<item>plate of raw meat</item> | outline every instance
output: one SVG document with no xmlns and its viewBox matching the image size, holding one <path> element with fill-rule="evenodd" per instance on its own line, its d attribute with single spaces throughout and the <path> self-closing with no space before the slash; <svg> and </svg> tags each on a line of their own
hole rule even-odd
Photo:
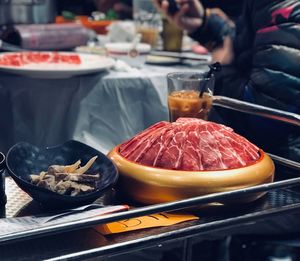
<svg viewBox="0 0 300 261">
<path fill-rule="evenodd" d="M 20 75 L 37 78 L 68 78 L 74 76 L 98 72 L 111 68 L 114 64 L 114 60 L 103 56 L 90 54 L 80 54 L 72 52 L 29 52 L 24 52 L 4 53 L 0 55 L 0 70 L 3 71 Z"/>
<path fill-rule="evenodd" d="M 216 123 L 194 118 L 180 118 L 175 122 L 159 122 L 116 147 L 107 155 L 116 165 L 120 174 L 120 183 L 124 191 L 133 199 L 145 204 L 162 203 L 215 193 L 241 189 L 272 182 L 274 177 L 274 164 L 270 157 L 263 151 L 245 138 L 236 133 L 229 127 Z M 261 192 L 230 200 L 230 203 L 251 202 L 263 196 L 266 192 Z"/>
</svg>

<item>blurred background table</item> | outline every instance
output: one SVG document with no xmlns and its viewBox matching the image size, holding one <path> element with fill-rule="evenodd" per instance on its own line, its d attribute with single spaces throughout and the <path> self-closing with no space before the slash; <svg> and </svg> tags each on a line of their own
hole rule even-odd
<svg viewBox="0 0 300 261">
<path fill-rule="evenodd" d="M 167 101 L 167 88 L 166 73 L 181 70 L 205 70 L 206 66 L 190 68 L 182 66 L 176 67 L 149 66 L 145 65 L 142 69 L 129 72 L 120 72 L 114 71 L 64 79 L 36 79 L 1 73 L 0 82 L 0 150 L 5 152 L 14 144 L 20 141 L 26 141 L 42 147 L 56 145 L 71 139 L 76 139 L 84 142 L 100 150 L 105 153 L 119 143 L 156 122 L 168 119 Z"/>
</svg>

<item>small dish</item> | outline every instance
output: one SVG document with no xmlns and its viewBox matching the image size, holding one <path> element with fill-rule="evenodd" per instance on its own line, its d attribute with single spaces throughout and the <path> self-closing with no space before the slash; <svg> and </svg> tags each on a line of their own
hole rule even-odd
<svg viewBox="0 0 300 261">
<path fill-rule="evenodd" d="M 113 162 L 103 154 L 95 149 L 77 141 L 72 140 L 60 145 L 44 149 L 39 148 L 29 143 L 23 142 L 18 143 L 9 150 L 7 155 L 6 162 L 8 172 L 20 188 L 30 195 L 35 200 L 47 207 L 60 209 L 65 208 L 75 207 L 91 203 L 104 194 L 104 192 L 115 184 L 118 178 L 118 172 Z M 80 159 L 84 165 L 90 158 L 95 156 L 99 156 L 98 157 L 90 169 L 91 173 L 100 173 L 100 182 L 97 181 L 96 190 L 86 194 L 76 196 L 62 195 L 47 189 L 35 185 L 30 182 L 30 174 L 37 174 L 48 169 L 49 165 L 68 165 Z"/>
</svg>

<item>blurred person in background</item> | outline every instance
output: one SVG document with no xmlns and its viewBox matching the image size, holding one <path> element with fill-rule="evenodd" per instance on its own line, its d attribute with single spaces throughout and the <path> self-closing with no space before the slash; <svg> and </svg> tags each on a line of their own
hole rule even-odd
<svg viewBox="0 0 300 261">
<path fill-rule="evenodd" d="M 102 12 L 107 13 L 107 11 L 111 9 L 115 11 L 118 15 L 119 19 L 131 19 L 132 17 L 132 0 L 94 0 L 97 10 Z"/>
<path fill-rule="evenodd" d="M 98 10 L 105 12 L 106 12 L 110 9 L 112 9 L 119 13 L 121 17 L 125 18 L 132 18 L 132 10 L 133 0 L 94 0 L 96 6 Z M 230 18 L 235 19 L 241 12 L 242 7 L 243 3 L 244 0 L 237 1 L 235 0 L 203 0 L 202 2 L 203 6 L 207 7 L 208 8 L 221 8 L 225 13 L 229 15 Z"/>
<path fill-rule="evenodd" d="M 63 11 L 68 11 L 73 13 L 77 15 L 89 15 L 94 11 L 96 10 L 96 6 L 95 5 L 94 0 L 57 0 L 57 12 L 60 16 L 61 15 Z"/>
<path fill-rule="evenodd" d="M 209 9 L 215 8 L 219 8 L 225 13 L 233 20 L 236 21 L 237 19 L 240 15 L 242 11 L 243 5 L 245 0 L 238 0 L 240 1 L 232 0 L 202 0 L 201 2 L 204 8 L 211 8 Z"/>
<path fill-rule="evenodd" d="M 77 15 L 90 15 L 94 11 L 98 11 L 106 13 L 110 10 L 114 10 L 117 14 L 119 19 L 127 19 L 132 17 L 132 0 L 57 0 L 58 15 L 65 11 L 69 11 Z"/>
<path fill-rule="evenodd" d="M 216 76 L 215 94 L 226 96 L 273 108 L 300 114 L 300 0 L 244 0 L 242 13 L 235 24 L 221 9 L 216 8 L 208 9 L 198 0 L 176 0 L 180 10 L 172 16 L 168 12 L 168 1 L 153 0 L 157 7 L 167 16 L 169 20 L 182 29 L 186 30 L 191 37 L 209 49 L 212 53 L 213 60 L 221 62 L 223 66 L 222 72 Z M 267 151 L 300 162 L 300 128 L 253 116 L 246 116 L 223 109 L 221 115 L 226 123 Z"/>
</svg>

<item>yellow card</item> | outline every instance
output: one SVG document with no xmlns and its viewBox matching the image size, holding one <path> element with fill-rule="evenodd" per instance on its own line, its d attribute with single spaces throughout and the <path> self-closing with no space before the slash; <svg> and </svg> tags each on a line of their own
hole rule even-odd
<svg viewBox="0 0 300 261">
<path fill-rule="evenodd" d="M 105 235 L 109 234 L 120 233 L 136 230 L 155 227 L 169 226 L 180 223 L 186 221 L 196 220 L 199 219 L 198 217 L 190 214 L 158 213 L 160 214 L 156 214 L 145 216 L 129 219 L 98 226 L 98 227 L 94 228 L 99 232 Z"/>
</svg>

